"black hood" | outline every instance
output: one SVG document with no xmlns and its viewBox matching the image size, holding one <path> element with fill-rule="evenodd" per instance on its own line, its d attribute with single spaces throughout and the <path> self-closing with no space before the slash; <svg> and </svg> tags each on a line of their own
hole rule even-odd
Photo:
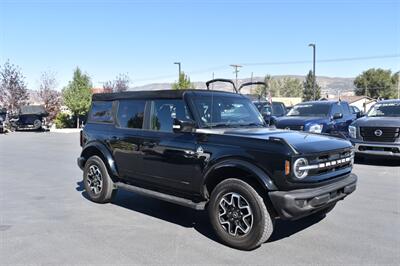
<svg viewBox="0 0 400 266">
<path fill-rule="evenodd" d="M 370 117 L 366 116 L 357 120 L 352 123 L 353 126 L 364 127 L 400 127 L 400 117 Z"/>
<path fill-rule="evenodd" d="M 292 146 L 297 152 L 306 154 L 307 153 L 314 153 L 349 148 L 353 147 L 349 141 L 330 136 L 294 131 L 265 128 L 245 128 L 247 129 L 239 128 L 222 128 L 220 129 L 201 129 L 196 132 L 202 133 L 217 134 L 262 139 L 268 140 L 270 138 L 282 138 Z"/>
</svg>

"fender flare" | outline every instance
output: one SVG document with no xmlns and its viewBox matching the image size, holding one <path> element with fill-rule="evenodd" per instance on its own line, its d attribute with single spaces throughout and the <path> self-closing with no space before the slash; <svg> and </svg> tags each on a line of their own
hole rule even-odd
<svg viewBox="0 0 400 266">
<path fill-rule="evenodd" d="M 114 177 L 118 176 L 118 173 L 114 158 L 113 157 L 109 149 L 103 144 L 99 142 L 95 141 L 87 144 L 86 144 L 81 153 L 81 157 L 85 158 L 85 162 L 88 158 L 85 155 L 88 151 L 94 148 L 100 152 L 103 158 L 102 158 L 112 177 Z"/>
<path fill-rule="evenodd" d="M 208 180 L 213 172 L 219 169 L 227 167 L 231 167 L 238 168 L 253 174 L 260 183 L 264 186 L 263 188 L 269 191 L 278 190 L 278 189 L 272 180 L 265 171 L 260 168 L 257 166 L 249 162 L 243 160 L 235 159 L 226 159 L 211 166 L 206 172 L 204 176 L 205 176 L 203 183 L 203 187 L 206 186 Z"/>
</svg>

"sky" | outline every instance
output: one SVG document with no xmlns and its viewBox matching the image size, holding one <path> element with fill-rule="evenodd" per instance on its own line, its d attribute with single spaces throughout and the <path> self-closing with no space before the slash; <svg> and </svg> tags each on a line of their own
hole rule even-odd
<svg viewBox="0 0 400 266">
<path fill-rule="evenodd" d="M 102 82 L 113 79 L 120 73 L 128 73 L 133 86 L 159 82 L 173 82 L 177 79 L 178 69 L 174 62 L 181 62 L 183 69 L 193 81 L 212 79 L 213 71 L 215 77 L 234 78 L 231 64 L 243 64 L 238 77 L 273 75 L 305 75 L 312 67 L 312 48 L 307 44 L 316 43 L 316 75 L 336 77 L 354 77 L 369 68 L 379 67 L 396 71 L 400 70 L 400 1 L 370 0 L 329 1 L 303 0 L 262 1 L 258 0 L 241 1 L 214 0 L 193 1 L 169 0 L 164 1 L 92 0 L 73 1 L 27 0 L 0 0 L 0 66 L 7 60 L 21 68 L 29 89 L 37 89 L 41 72 L 48 71 L 55 73 L 58 81 L 58 89 L 62 89 L 72 77 L 74 68 L 78 66 L 90 76 L 95 87 L 102 87 Z"/>
</svg>

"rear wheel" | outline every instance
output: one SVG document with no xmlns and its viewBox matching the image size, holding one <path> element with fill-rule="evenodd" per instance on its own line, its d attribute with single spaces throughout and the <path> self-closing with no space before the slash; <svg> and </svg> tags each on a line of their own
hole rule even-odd
<svg viewBox="0 0 400 266">
<path fill-rule="evenodd" d="M 91 200 L 98 203 L 107 203 L 111 201 L 117 190 L 114 188 L 114 184 L 109 175 L 106 167 L 104 163 L 100 157 L 96 156 L 92 156 L 86 161 L 84 169 L 83 178 L 84 186 L 87 193 L 90 199 Z"/>
<path fill-rule="evenodd" d="M 264 242 L 271 236 L 273 229 L 273 221 L 267 209 L 263 199 L 250 185 L 243 181 L 238 179 L 226 179 L 217 185 L 212 192 L 208 208 L 210 220 L 214 230 L 217 235 L 225 244 L 238 249 L 249 250 L 256 248 Z"/>
</svg>

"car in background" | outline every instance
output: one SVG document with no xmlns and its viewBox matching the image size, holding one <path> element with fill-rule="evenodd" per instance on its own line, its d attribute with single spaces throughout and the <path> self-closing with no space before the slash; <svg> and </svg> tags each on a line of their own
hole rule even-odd
<svg viewBox="0 0 400 266">
<path fill-rule="evenodd" d="M 29 105 L 25 106 L 21 106 L 17 114 L 11 115 L 9 120 L 12 130 L 41 130 L 44 123 L 44 119 L 48 114 L 43 106 L 37 105 Z"/>
<path fill-rule="evenodd" d="M 355 151 L 358 156 L 369 155 L 387 156 L 400 158 L 400 99 L 397 100 L 386 100 L 377 102 L 368 112 L 364 117 L 357 120 L 349 126 L 349 132 L 350 140 L 355 147 Z"/>
<path fill-rule="evenodd" d="M 275 124 L 276 128 L 301 131 L 306 131 L 314 133 L 323 133 L 336 136 L 347 137 L 348 135 L 348 128 L 351 123 L 356 120 L 357 116 L 351 110 L 348 103 L 344 101 L 313 101 L 309 102 L 305 102 L 295 105 L 285 116 L 277 118 Z"/>
<path fill-rule="evenodd" d="M 7 113 L 7 110 L 4 108 L 0 108 L 0 133 L 3 133 L 5 130 L 5 125 Z"/>
<path fill-rule="evenodd" d="M 274 125 L 277 117 L 281 117 L 285 115 L 287 112 L 285 104 L 281 102 L 273 102 L 271 103 L 267 101 L 257 101 L 253 102 L 261 114 L 268 125 Z"/>
</svg>

